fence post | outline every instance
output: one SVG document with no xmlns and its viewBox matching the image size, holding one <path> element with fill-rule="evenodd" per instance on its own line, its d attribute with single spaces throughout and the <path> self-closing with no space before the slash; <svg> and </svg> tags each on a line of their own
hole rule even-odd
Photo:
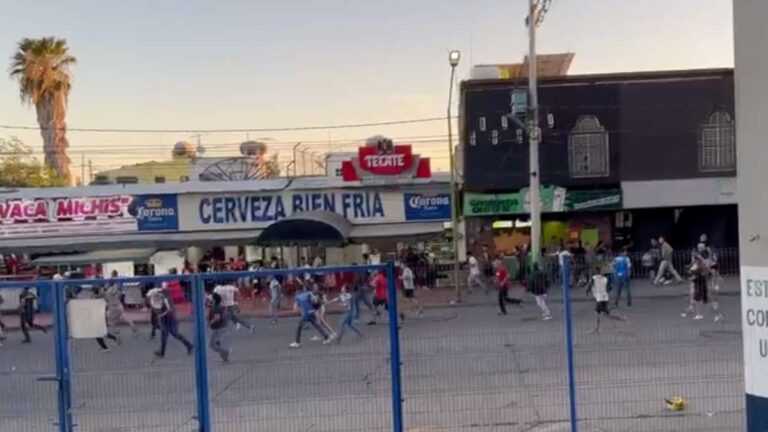
<svg viewBox="0 0 768 432">
<path fill-rule="evenodd" d="M 388 284 L 388 300 L 390 347 L 391 385 L 392 399 L 393 421 L 393 432 L 404 432 L 403 422 L 402 409 L 403 402 L 401 384 L 401 366 L 399 332 L 399 319 L 397 307 L 397 289 L 395 268 L 393 262 L 388 262 L 386 269 L 386 273 Z"/>
<path fill-rule="evenodd" d="M 195 345 L 194 349 L 195 359 L 195 369 L 197 396 L 197 408 L 199 432 L 212 432 L 211 423 L 209 393 L 208 369 L 206 347 L 206 326 L 204 284 L 201 275 L 194 275 L 191 280 L 193 297 L 193 308 L 195 331 Z"/>
<path fill-rule="evenodd" d="M 578 422 L 576 402 L 576 393 L 574 363 L 573 334 L 571 300 L 570 263 L 567 256 L 562 256 L 561 261 L 561 267 L 563 286 L 563 295 L 566 331 L 567 372 L 568 376 L 569 402 L 569 412 L 571 432 L 578 432 Z"/>
<path fill-rule="evenodd" d="M 57 391 L 59 428 L 60 432 L 74 432 L 74 426 L 72 412 L 71 375 L 70 360 L 68 338 L 68 325 L 67 321 L 65 288 L 63 284 L 56 282 L 52 283 L 45 283 L 49 290 L 52 290 L 53 302 L 54 335 L 56 368 L 56 378 L 58 385 Z"/>
</svg>

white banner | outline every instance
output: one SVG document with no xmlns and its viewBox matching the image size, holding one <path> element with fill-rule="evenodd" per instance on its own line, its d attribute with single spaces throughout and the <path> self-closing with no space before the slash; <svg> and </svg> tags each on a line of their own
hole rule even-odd
<svg viewBox="0 0 768 432">
<path fill-rule="evenodd" d="M 243 193 L 193 194 L 179 196 L 180 231 L 230 230 L 235 229 L 262 229 L 274 222 L 296 213 L 311 211 L 328 211 L 335 212 L 345 217 L 353 224 L 401 223 L 406 221 L 402 192 L 369 190 L 363 189 L 336 190 L 292 191 Z"/>
<path fill-rule="evenodd" d="M 72 299 L 67 304 L 67 312 L 69 336 L 75 339 L 91 339 L 105 336 L 107 332 L 106 322 L 105 303 L 104 299 Z"/>
<path fill-rule="evenodd" d="M 745 378 L 746 392 L 751 395 L 763 397 L 768 397 L 768 267 L 741 266 L 742 325 L 744 349 Z"/>
</svg>

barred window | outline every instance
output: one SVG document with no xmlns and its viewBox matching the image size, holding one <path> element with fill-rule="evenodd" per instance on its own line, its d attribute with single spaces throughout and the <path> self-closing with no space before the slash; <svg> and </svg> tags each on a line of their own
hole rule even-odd
<svg viewBox="0 0 768 432">
<path fill-rule="evenodd" d="M 699 155 L 699 166 L 701 171 L 728 171 L 736 169 L 735 125 L 733 120 L 729 114 L 724 110 L 719 110 L 710 115 L 705 123 L 700 126 Z"/>
<path fill-rule="evenodd" d="M 609 159 L 609 146 L 608 133 L 595 116 L 587 115 L 579 118 L 570 133 L 568 139 L 569 162 L 570 174 L 572 178 L 606 177 L 610 174 Z"/>
</svg>

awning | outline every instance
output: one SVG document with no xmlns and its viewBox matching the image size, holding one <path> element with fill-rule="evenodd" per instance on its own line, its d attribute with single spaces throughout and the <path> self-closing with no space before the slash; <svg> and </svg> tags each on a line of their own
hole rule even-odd
<svg viewBox="0 0 768 432">
<path fill-rule="evenodd" d="M 338 213 L 326 211 L 314 211 L 297 213 L 269 225 L 257 238 L 257 243 L 264 245 L 316 244 L 333 245 L 341 245 L 346 244 L 353 229 L 351 223 Z"/>
<path fill-rule="evenodd" d="M 0 240 L 0 252 L 27 253 L 48 253 L 79 252 L 112 248 L 141 248 L 172 249 L 186 247 L 193 245 L 202 247 L 226 244 L 230 245 L 253 244 L 253 239 L 259 236 L 262 230 L 233 230 L 231 231 L 209 231 L 174 233 L 111 234 L 100 236 L 78 236 L 39 238 L 24 238 L 8 240 Z"/>
<path fill-rule="evenodd" d="M 404 223 L 386 224 L 360 225 L 353 227 L 349 236 L 350 240 L 360 243 L 375 238 L 397 238 L 397 237 L 422 240 L 437 237 L 445 232 L 444 223 L 440 222 L 420 222 Z"/>
<path fill-rule="evenodd" d="M 130 261 L 142 263 L 148 262 L 150 258 L 157 250 L 153 248 L 142 248 L 140 249 L 118 249 L 94 251 L 78 254 L 48 256 L 35 259 L 31 264 L 40 266 L 53 265 L 76 265 L 95 264 L 111 262 L 125 262 Z"/>
</svg>

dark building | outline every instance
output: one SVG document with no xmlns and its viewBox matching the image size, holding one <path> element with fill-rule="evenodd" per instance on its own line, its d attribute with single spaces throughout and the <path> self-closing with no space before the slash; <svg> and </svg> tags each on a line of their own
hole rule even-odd
<svg viewBox="0 0 768 432">
<path fill-rule="evenodd" d="M 542 185 L 556 187 L 562 199 L 551 207 L 543 220 L 566 225 L 558 228 L 544 226 L 544 242 L 585 237 L 580 231 L 590 230 L 586 237 L 623 245 L 633 243 L 637 249 L 645 248 L 651 236 L 664 235 L 686 248 L 703 232 L 707 232 L 719 246 L 736 246 L 735 207 L 736 144 L 735 139 L 733 70 L 718 69 L 553 77 L 540 79 L 539 100 L 543 141 L 540 147 L 540 174 Z M 490 200 L 487 194 L 520 193 L 520 201 L 524 202 L 524 193 L 519 192 L 529 184 L 529 155 L 527 139 L 510 115 L 517 111 L 517 119 L 525 122 L 525 113 L 519 108 L 525 104 L 528 83 L 523 80 L 466 80 L 461 87 L 461 133 L 463 149 L 465 216 L 469 199 Z M 488 223 L 497 215 L 470 213 L 467 222 L 470 236 L 474 231 L 484 244 L 489 242 L 489 232 L 498 235 Z M 580 218 L 587 220 L 573 224 L 568 222 Z"/>
</svg>

